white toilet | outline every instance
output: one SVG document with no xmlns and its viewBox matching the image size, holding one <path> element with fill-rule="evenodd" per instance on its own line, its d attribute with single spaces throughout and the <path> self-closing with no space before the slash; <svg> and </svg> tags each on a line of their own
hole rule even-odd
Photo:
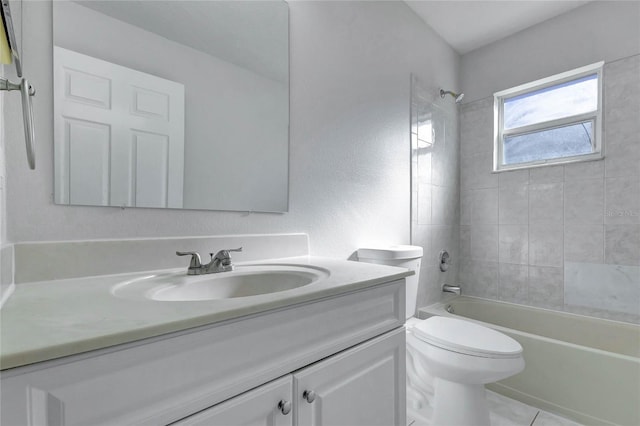
<svg viewBox="0 0 640 426">
<path fill-rule="evenodd" d="M 407 277 L 406 287 L 407 373 L 407 398 L 409 411 L 426 413 L 421 420 L 427 420 L 432 426 L 490 426 L 489 412 L 485 398 L 484 384 L 501 380 L 522 371 L 524 367 L 521 345 L 513 339 L 492 329 L 465 320 L 436 316 L 423 320 L 412 318 L 415 313 L 422 248 L 415 246 L 391 246 L 380 248 L 362 248 L 358 250 L 358 261 L 404 267 L 415 271 L 415 275 Z"/>
</svg>

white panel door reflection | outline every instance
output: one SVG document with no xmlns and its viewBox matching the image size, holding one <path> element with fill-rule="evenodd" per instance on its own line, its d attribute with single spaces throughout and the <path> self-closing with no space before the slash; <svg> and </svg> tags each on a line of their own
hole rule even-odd
<svg viewBox="0 0 640 426">
<path fill-rule="evenodd" d="M 56 203 L 65 204 L 181 208 L 183 203 L 184 149 L 184 85 L 55 46 L 54 51 L 54 89 L 55 185 Z"/>
</svg>

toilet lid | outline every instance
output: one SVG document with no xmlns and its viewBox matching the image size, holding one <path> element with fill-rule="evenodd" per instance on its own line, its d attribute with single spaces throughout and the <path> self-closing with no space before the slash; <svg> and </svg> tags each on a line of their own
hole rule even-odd
<svg viewBox="0 0 640 426">
<path fill-rule="evenodd" d="M 492 358 L 507 357 L 518 357 L 522 352 L 522 347 L 517 341 L 499 332 L 484 326 L 468 321 L 438 316 L 434 316 L 422 321 L 413 327 L 414 335 L 421 340 L 439 347 L 456 352 L 472 355 Z"/>
</svg>

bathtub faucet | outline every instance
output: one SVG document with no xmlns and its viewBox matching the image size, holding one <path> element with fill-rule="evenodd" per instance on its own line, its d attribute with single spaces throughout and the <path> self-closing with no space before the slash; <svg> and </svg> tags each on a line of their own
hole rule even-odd
<svg viewBox="0 0 640 426">
<path fill-rule="evenodd" d="M 461 294 L 461 290 L 460 286 L 454 286 L 446 284 L 445 283 L 442 287 L 442 291 L 444 292 L 453 293 L 457 295 L 459 295 Z"/>
</svg>

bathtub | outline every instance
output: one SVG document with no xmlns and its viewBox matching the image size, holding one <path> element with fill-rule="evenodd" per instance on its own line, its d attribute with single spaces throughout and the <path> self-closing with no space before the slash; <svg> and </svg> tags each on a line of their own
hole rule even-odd
<svg viewBox="0 0 640 426">
<path fill-rule="evenodd" d="M 487 325 L 516 339 L 523 347 L 526 366 L 523 372 L 510 378 L 487 386 L 490 389 L 517 400 L 571 418 L 586 425 L 640 425 L 640 326 L 632 324 L 607 320 L 519 305 L 464 296 L 459 296 L 418 310 L 418 316 L 423 319 L 436 315 L 462 317 Z"/>
</svg>

